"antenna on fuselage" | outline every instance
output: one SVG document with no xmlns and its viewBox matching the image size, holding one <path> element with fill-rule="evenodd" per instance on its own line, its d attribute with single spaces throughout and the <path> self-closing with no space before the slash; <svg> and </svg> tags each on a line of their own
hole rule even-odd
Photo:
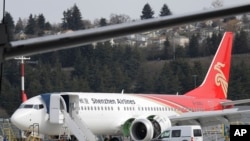
<svg viewBox="0 0 250 141">
<path fill-rule="evenodd" d="M 121 94 L 124 94 L 124 89 L 122 89 Z"/>
</svg>

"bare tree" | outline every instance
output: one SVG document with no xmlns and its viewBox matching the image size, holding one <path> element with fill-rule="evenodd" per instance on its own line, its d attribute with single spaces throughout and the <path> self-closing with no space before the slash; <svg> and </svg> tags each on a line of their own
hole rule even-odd
<svg viewBox="0 0 250 141">
<path fill-rule="evenodd" d="M 213 8 L 219 8 L 223 6 L 223 0 L 214 0 L 211 4 Z"/>
<path fill-rule="evenodd" d="M 117 24 L 124 23 L 130 21 L 130 17 L 128 15 L 122 14 L 119 15 L 115 14 L 111 14 L 110 17 L 110 24 Z"/>
</svg>

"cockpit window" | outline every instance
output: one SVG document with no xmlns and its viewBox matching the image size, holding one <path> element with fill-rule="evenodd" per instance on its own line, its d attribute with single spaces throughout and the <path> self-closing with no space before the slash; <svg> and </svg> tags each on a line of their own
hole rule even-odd
<svg viewBox="0 0 250 141">
<path fill-rule="evenodd" d="M 27 108 L 28 109 L 33 108 L 33 105 L 31 104 L 25 104 L 21 105 L 21 108 Z"/>
<path fill-rule="evenodd" d="M 39 109 L 43 109 L 44 107 L 43 103 L 42 105 L 41 103 L 39 106 Z"/>
<path fill-rule="evenodd" d="M 22 108 L 33 109 L 37 109 L 37 110 L 45 108 L 44 107 L 44 105 L 42 104 L 37 105 L 36 103 L 36 105 L 30 104 L 23 104 L 18 108 Z"/>
</svg>

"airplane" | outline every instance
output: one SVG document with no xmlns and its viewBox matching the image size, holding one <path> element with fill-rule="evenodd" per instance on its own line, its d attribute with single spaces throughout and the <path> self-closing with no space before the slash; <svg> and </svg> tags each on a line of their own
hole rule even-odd
<svg viewBox="0 0 250 141">
<path fill-rule="evenodd" d="M 157 135 L 165 129 L 173 125 L 186 124 L 202 124 L 200 125 L 212 124 L 212 119 L 226 123 L 235 119 L 242 113 L 247 111 L 239 111 L 232 106 L 238 104 L 249 102 L 249 100 L 243 100 L 233 101 L 226 99 L 227 95 L 228 79 L 230 64 L 232 33 L 228 32 L 224 36 L 223 41 L 218 50 L 208 72 L 201 86 L 183 95 L 164 95 L 134 94 L 114 93 L 79 93 L 73 92 L 53 93 L 49 93 L 36 96 L 25 101 L 14 113 L 11 117 L 11 122 L 17 126 L 21 130 L 27 130 L 31 125 L 40 127 L 33 129 L 37 132 L 50 135 L 59 135 L 63 133 L 74 134 L 80 140 L 96 140 L 95 135 L 120 135 L 131 136 L 133 140 L 149 140 Z M 119 36 L 170 27 L 192 22 L 225 16 L 244 13 L 250 11 L 250 3 L 247 4 L 224 8 L 193 13 L 187 13 L 183 15 L 176 15 L 116 25 L 93 29 L 78 31 L 69 34 L 55 35 L 19 41 L 8 41 L 8 35 L 5 23 L 0 25 L 0 62 L 2 66 L 3 61 L 13 59 L 14 57 L 31 55 L 82 46 L 93 42 L 105 40 Z M 214 88 L 218 89 L 218 93 L 213 89 L 209 88 Z M 67 127 L 71 131 L 66 131 Z M 222 48 L 227 49 L 224 52 Z M 224 56 L 225 60 L 220 56 Z M 219 60 L 221 62 L 215 63 Z"/>
<path fill-rule="evenodd" d="M 132 139 L 138 141 L 145 141 L 150 140 L 157 136 L 167 128 L 175 125 L 188 124 L 211 125 L 221 123 L 228 124 L 239 117 L 243 113 L 250 112 L 250 110 L 240 111 L 233 107 L 236 104 L 250 102 L 249 99 L 237 101 L 227 100 L 227 94 L 230 68 L 231 58 L 231 53 L 233 41 L 233 32 L 225 32 L 225 33 L 211 64 L 202 84 L 198 87 L 182 95 L 154 94 L 131 94 L 119 93 L 63 92 L 42 94 L 29 99 L 20 105 L 11 117 L 11 122 L 20 129 L 25 131 L 34 123 L 39 124 L 39 132 L 48 135 L 54 136 L 62 134 L 62 129 L 66 126 L 71 132 L 67 134 L 74 134 L 80 140 L 95 140 L 95 135 L 118 135 L 131 136 Z"/>
</svg>

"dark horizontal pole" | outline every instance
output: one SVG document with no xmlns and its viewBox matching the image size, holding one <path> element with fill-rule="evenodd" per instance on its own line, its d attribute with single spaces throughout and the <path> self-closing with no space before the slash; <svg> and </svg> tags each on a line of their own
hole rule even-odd
<svg viewBox="0 0 250 141">
<path fill-rule="evenodd" d="M 199 12 L 180 15 L 175 15 L 162 17 L 134 22 L 107 26 L 106 27 L 96 28 L 78 31 L 71 33 L 58 35 L 54 35 L 30 39 L 19 41 L 15 41 L 10 43 L 10 47 L 4 50 L 4 59 L 8 60 L 18 56 L 26 56 L 44 53 L 59 50 L 82 46 L 94 42 L 96 42 L 118 37 L 152 30 L 156 30 L 164 28 L 167 28 L 184 24 L 211 19 L 214 18 L 222 17 L 250 12 L 250 4 L 243 5 L 232 7 L 228 7 L 220 9 Z"/>
</svg>

